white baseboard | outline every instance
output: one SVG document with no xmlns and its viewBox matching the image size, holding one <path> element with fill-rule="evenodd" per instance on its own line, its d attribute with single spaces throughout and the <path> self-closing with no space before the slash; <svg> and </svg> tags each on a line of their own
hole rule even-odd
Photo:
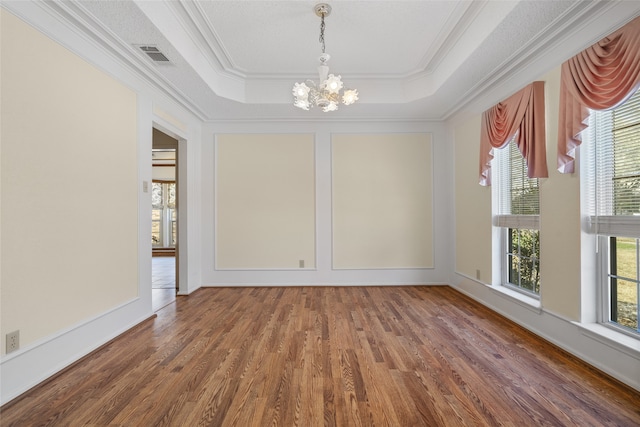
<svg viewBox="0 0 640 427">
<path fill-rule="evenodd" d="M 298 283 L 279 282 L 259 283 L 245 283 L 226 282 L 222 283 L 216 283 L 202 284 L 200 288 L 231 287 L 314 287 L 347 287 L 370 286 L 394 286 L 398 287 L 405 286 L 448 286 L 448 284 L 443 282 L 432 283 L 424 282 L 361 282 L 327 283 L 306 283 L 302 282 Z"/>
<path fill-rule="evenodd" d="M 62 370 L 129 329 L 153 316 L 153 312 L 143 311 L 140 297 L 135 299 L 111 310 L 101 315 L 42 340 L 17 351 L 3 356 L 0 362 L 0 405 L 4 405 Z"/>
<path fill-rule="evenodd" d="M 482 284 L 463 275 L 456 273 L 451 286 L 459 291 L 573 355 L 623 383 L 635 389 L 640 391 L 640 342 L 636 347 L 614 343 L 608 338 L 595 336 L 593 332 L 585 332 L 586 327 L 545 310 L 535 310 L 525 307 L 517 300 L 512 300 L 489 286 Z"/>
</svg>

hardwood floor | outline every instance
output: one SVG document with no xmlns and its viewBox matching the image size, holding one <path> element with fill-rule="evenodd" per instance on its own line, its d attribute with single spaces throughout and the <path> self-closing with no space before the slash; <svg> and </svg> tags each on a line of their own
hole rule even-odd
<svg viewBox="0 0 640 427">
<path fill-rule="evenodd" d="M 2 408 L 1 426 L 61 425 L 66 426 L 267 426 L 385 426 L 539 426 L 640 426 L 640 393 L 622 385 L 448 287 L 295 287 L 291 288 L 204 288 L 161 309 L 157 317 L 136 327 L 65 372 Z"/>
<path fill-rule="evenodd" d="M 176 289 L 152 289 L 152 308 L 155 313 L 176 300 Z"/>
</svg>

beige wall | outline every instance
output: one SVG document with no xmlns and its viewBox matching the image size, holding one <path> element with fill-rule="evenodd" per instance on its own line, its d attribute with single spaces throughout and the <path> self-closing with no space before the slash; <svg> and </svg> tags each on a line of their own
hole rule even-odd
<svg viewBox="0 0 640 427">
<path fill-rule="evenodd" d="M 547 146 L 547 161 L 549 168 L 549 178 L 540 181 L 540 218 L 541 296 L 542 303 L 546 310 L 559 314 L 572 320 L 580 320 L 581 280 L 580 268 L 581 264 L 580 218 L 580 178 L 578 160 L 576 164 L 576 174 L 560 174 L 557 170 L 558 113 L 559 105 L 560 67 L 539 79 L 545 81 Z"/>
<path fill-rule="evenodd" d="M 99 315 L 136 297 L 138 288 L 138 230 L 136 97 L 134 93 L 7 12 L 2 10 L 1 131 L 1 319 L 2 353 L 5 354 L 5 333 L 20 329 L 21 348 Z"/>
<path fill-rule="evenodd" d="M 491 283 L 492 273 L 491 241 L 492 237 L 491 220 L 491 188 L 479 186 L 479 151 L 480 117 L 478 116 L 456 127 L 454 136 L 455 146 L 455 220 L 455 271 L 469 277 L 479 279 L 485 283 Z"/>
<path fill-rule="evenodd" d="M 545 81 L 547 160 L 549 168 L 549 178 L 540 180 L 541 295 L 541 304 L 545 310 L 572 320 L 580 320 L 580 297 L 581 289 L 580 260 L 580 197 L 579 174 L 559 174 L 556 169 L 556 157 L 560 72 L 558 68 L 538 79 Z M 475 278 L 477 269 L 481 271 L 481 283 L 491 283 L 492 251 L 490 246 L 491 238 L 491 190 L 478 185 L 478 167 L 480 131 L 480 115 L 455 126 L 456 238 L 456 272 Z"/>
<path fill-rule="evenodd" d="M 300 269 L 300 261 L 304 261 L 304 268 L 315 268 L 315 155 L 313 134 L 221 134 L 216 137 L 216 177 L 215 204 L 216 208 L 215 249 L 216 269 Z"/>
<path fill-rule="evenodd" d="M 410 134 L 333 134 L 332 139 L 332 197 L 333 219 L 333 267 L 339 269 L 396 268 L 420 268 L 433 267 L 433 220 L 432 193 L 433 179 L 431 135 L 426 133 Z"/>
</svg>

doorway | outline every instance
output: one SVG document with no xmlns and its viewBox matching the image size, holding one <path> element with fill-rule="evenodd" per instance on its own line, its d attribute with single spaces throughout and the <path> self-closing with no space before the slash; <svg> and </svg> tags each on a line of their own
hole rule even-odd
<svg viewBox="0 0 640 427">
<path fill-rule="evenodd" d="M 157 129 L 153 129 L 152 160 L 152 186 L 151 190 L 152 208 L 152 304 L 154 313 L 175 300 L 178 287 L 177 261 L 178 239 L 178 184 L 177 163 L 178 141 Z"/>
</svg>

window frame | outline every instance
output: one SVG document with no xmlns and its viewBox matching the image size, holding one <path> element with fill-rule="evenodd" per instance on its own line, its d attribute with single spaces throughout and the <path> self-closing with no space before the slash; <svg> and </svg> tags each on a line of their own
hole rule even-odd
<svg viewBox="0 0 640 427">
<path fill-rule="evenodd" d="M 507 287 L 523 294 L 536 299 L 540 299 L 540 291 L 536 292 L 528 289 L 520 284 L 513 283 L 510 277 L 513 270 L 510 266 L 511 261 L 509 256 L 513 254 L 510 250 L 511 230 L 526 231 L 534 231 L 538 232 L 538 254 L 540 250 L 539 228 L 525 228 L 521 227 L 519 228 L 502 228 L 501 232 L 506 242 L 503 242 L 503 257 L 504 267 L 501 272 L 503 276 L 503 281 L 502 279 L 503 286 Z M 539 256 L 536 261 L 539 269 L 540 261 Z M 518 273 L 521 278 L 523 275 L 519 269 Z M 524 256 L 520 253 L 517 255 L 521 258 Z M 540 282 L 536 285 L 540 288 Z M 520 251 L 520 244 L 518 248 Z"/>
<path fill-rule="evenodd" d="M 640 339 L 640 301 L 638 301 L 639 305 L 636 309 L 638 313 L 638 330 L 633 330 L 632 328 L 622 325 L 616 321 L 612 320 L 612 309 L 613 299 L 611 294 L 612 290 L 610 281 L 611 263 L 612 257 L 616 254 L 610 250 L 611 244 L 611 239 L 623 236 L 596 235 L 598 256 L 596 261 L 597 293 L 597 322 L 608 328 L 632 337 L 636 339 Z M 635 260 L 640 264 L 640 259 Z M 637 282 L 635 286 L 640 287 Z"/>
<path fill-rule="evenodd" d="M 640 239 L 640 215 L 615 215 L 615 199 L 604 198 L 601 191 L 613 197 L 612 182 L 615 177 L 615 155 L 613 146 L 601 147 L 598 142 L 613 144 L 613 119 L 610 112 L 591 111 L 584 150 L 586 155 L 584 182 L 588 199 L 585 213 L 588 220 L 585 231 L 596 239 L 595 252 L 596 321 L 603 326 L 636 339 L 640 339 L 640 321 L 636 330 L 617 322 L 617 303 L 614 308 L 615 299 L 612 295 L 612 266 L 617 260 L 616 251 L 611 249 L 612 239 L 623 238 Z M 640 286 L 637 278 L 631 282 L 636 282 L 636 312 L 640 315 L 640 300 L 638 293 Z M 636 245 L 636 269 L 640 269 L 640 256 Z M 636 104 L 640 95 L 640 90 L 631 97 Z M 636 276 L 640 275 L 640 271 L 636 270 Z"/>
<path fill-rule="evenodd" d="M 174 230 L 177 226 L 177 200 L 173 208 L 169 206 L 169 188 L 171 185 L 175 186 L 177 185 L 175 181 L 153 180 L 151 184 L 159 184 L 162 188 L 161 199 L 162 197 L 162 208 L 157 208 L 152 205 L 152 212 L 156 210 L 160 210 L 160 219 L 156 220 L 152 219 L 152 224 L 159 221 L 159 238 L 160 242 L 158 244 L 154 244 L 152 239 L 152 247 L 160 249 L 175 249 L 177 245 L 177 241 L 173 241 Z M 175 213 L 176 218 L 174 221 L 173 217 Z"/>
<path fill-rule="evenodd" d="M 492 182 L 493 226 L 498 232 L 494 241 L 498 251 L 498 261 L 496 265 L 499 269 L 499 285 L 505 288 L 539 301 L 540 297 L 541 281 L 538 285 L 538 293 L 511 282 L 509 278 L 511 272 L 509 242 L 511 230 L 534 230 L 538 232 L 538 255 L 540 254 L 540 239 L 539 214 L 508 214 L 502 213 L 506 208 L 505 198 L 511 199 L 510 185 L 511 181 L 511 175 L 510 151 L 515 148 L 508 146 L 498 149 L 494 149 L 494 157 L 495 163 L 492 167 Z M 516 135 L 507 143 L 515 146 Z M 539 209 L 539 180 L 535 179 L 538 190 L 538 211 Z M 521 164 L 526 168 L 526 162 Z M 504 175 L 509 175 L 508 181 Z M 541 258 L 538 256 L 538 266 Z"/>
</svg>

